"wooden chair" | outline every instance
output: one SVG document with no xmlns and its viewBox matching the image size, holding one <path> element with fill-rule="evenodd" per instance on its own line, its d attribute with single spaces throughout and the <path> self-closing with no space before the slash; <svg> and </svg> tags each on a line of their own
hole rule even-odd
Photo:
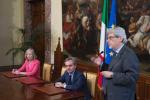
<svg viewBox="0 0 150 100">
<path fill-rule="evenodd" d="M 46 81 L 51 81 L 52 75 L 52 69 L 53 65 L 52 64 L 44 63 L 43 68 L 43 72 L 42 79 Z"/>
<path fill-rule="evenodd" d="M 96 91 L 96 87 L 97 77 L 97 73 L 89 72 L 84 72 L 84 74 L 87 80 L 87 84 L 91 92 L 91 93 L 93 100 L 95 100 L 95 98 L 96 94 L 95 96 Z"/>
<path fill-rule="evenodd" d="M 66 68 L 64 67 L 62 67 L 61 73 L 61 77 L 63 75 L 66 70 Z"/>
<path fill-rule="evenodd" d="M 61 70 L 63 65 L 63 54 L 61 50 L 60 39 L 59 37 L 57 47 L 54 53 L 54 66 L 52 76 L 53 76 L 51 80 L 54 82 L 55 81 L 59 78 L 60 78 L 61 74 Z"/>
</svg>

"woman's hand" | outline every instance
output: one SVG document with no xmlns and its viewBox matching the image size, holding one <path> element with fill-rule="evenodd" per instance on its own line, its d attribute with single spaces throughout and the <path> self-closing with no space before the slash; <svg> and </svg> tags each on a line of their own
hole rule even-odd
<svg viewBox="0 0 150 100">
<path fill-rule="evenodd" d="M 26 75 L 26 72 L 19 72 L 19 74 L 24 75 Z"/>
<path fill-rule="evenodd" d="M 20 74 L 20 72 L 16 69 L 12 69 L 12 73 L 15 74 Z"/>
</svg>

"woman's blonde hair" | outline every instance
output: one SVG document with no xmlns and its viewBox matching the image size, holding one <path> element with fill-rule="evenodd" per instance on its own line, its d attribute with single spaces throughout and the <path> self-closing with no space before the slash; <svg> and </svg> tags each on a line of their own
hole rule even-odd
<svg viewBox="0 0 150 100">
<path fill-rule="evenodd" d="M 28 48 L 25 53 L 25 59 L 27 59 L 27 55 L 26 57 L 28 51 L 31 51 L 33 56 L 33 59 L 36 59 L 37 58 L 37 54 L 36 56 L 35 52 L 33 48 Z"/>
</svg>

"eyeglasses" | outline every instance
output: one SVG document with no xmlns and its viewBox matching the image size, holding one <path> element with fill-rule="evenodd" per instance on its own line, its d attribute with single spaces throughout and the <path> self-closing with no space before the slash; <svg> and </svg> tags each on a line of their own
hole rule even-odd
<svg viewBox="0 0 150 100">
<path fill-rule="evenodd" d="M 119 38 L 116 36 L 110 36 L 106 38 L 108 39 L 106 40 L 112 40 L 114 38 Z"/>
</svg>

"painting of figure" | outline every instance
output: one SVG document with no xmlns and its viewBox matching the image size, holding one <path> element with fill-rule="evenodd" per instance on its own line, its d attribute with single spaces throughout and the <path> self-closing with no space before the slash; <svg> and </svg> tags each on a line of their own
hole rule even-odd
<svg viewBox="0 0 150 100">
<path fill-rule="evenodd" d="M 120 18 L 121 18 L 122 22 L 121 22 L 124 27 L 125 27 L 128 34 L 127 33 L 128 39 L 128 45 L 135 51 L 139 58 L 141 63 L 141 68 L 144 68 L 144 70 L 149 71 L 150 71 L 150 68 L 147 66 L 150 66 L 149 59 L 150 61 L 150 4 L 149 0 L 127 0 L 122 2 L 119 0 L 119 5 L 118 9 Z M 122 3 L 124 2 L 124 4 Z"/>
<path fill-rule="evenodd" d="M 99 6 L 99 0 L 62 0 L 62 8 L 63 26 L 63 45 L 65 53 L 67 54 L 81 58 L 87 58 L 88 56 L 97 54 L 98 50 L 98 45 L 99 33 L 100 29 L 98 25 L 98 16 L 100 12 L 98 12 Z"/>
<path fill-rule="evenodd" d="M 101 19 L 103 3 L 103 0 L 62 0 L 63 24 L 63 45 L 65 53 L 65 54 L 75 56 L 81 58 L 91 57 L 94 55 L 98 54 L 99 46 L 100 33 L 101 25 Z M 122 26 L 126 31 L 128 40 L 128 44 L 136 53 L 140 60 L 142 68 L 143 68 L 150 71 L 150 68 L 147 66 L 150 66 L 149 59 L 150 61 L 150 1 L 148 0 L 116 0 L 117 2 L 117 25 Z M 111 4 L 111 0 L 110 0 L 109 7 L 108 6 L 110 12 Z"/>
</svg>

